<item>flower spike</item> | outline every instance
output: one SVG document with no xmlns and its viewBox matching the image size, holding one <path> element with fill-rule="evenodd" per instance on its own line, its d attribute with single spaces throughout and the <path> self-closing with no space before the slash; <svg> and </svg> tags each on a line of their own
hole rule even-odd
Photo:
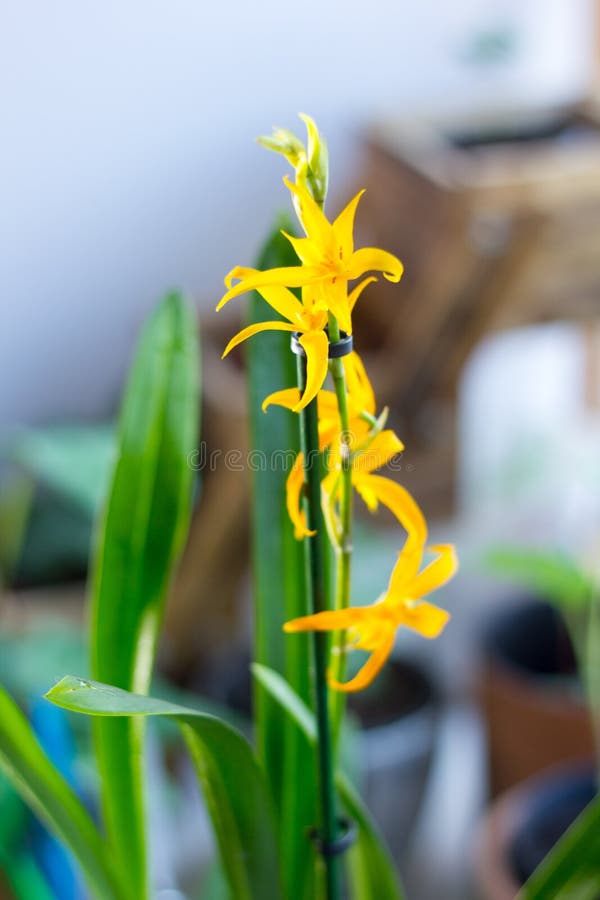
<svg viewBox="0 0 600 900">
<path fill-rule="evenodd" d="M 289 621 L 284 626 L 284 631 L 291 633 L 310 631 L 347 631 L 352 647 L 370 652 L 370 656 L 357 675 L 347 682 L 340 682 L 330 677 L 329 682 L 333 689 L 346 693 L 362 690 L 371 684 L 387 660 L 393 648 L 397 628 L 407 627 L 430 639 L 437 637 L 442 631 L 450 617 L 448 612 L 428 602 L 420 600 L 424 594 L 438 588 L 454 575 L 458 566 L 453 545 L 438 545 L 430 549 L 438 554 L 438 558 L 419 574 L 410 574 L 404 566 L 404 559 L 401 553 L 394 568 L 388 588 L 380 600 L 367 607 L 351 607 L 340 610 L 323 612 Z"/>
<path fill-rule="evenodd" d="M 310 288 L 304 288 L 302 302 L 288 289 L 279 284 L 260 287 L 259 292 L 269 305 L 287 321 L 269 321 L 254 324 L 243 329 L 230 340 L 223 354 L 223 358 L 235 347 L 247 339 L 262 331 L 271 330 L 287 331 L 300 334 L 299 342 L 305 352 L 307 360 L 307 380 L 306 389 L 293 408 L 293 412 L 298 412 L 311 402 L 317 395 L 327 377 L 329 341 L 324 329 L 327 323 L 327 310 L 313 295 Z M 245 270 L 250 277 L 255 270 Z"/>
<path fill-rule="evenodd" d="M 341 328 L 349 334 L 352 330 L 351 313 L 360 293 L 376 276 L 365 279 L 348 294 L 348 283 L 362 277 L 368 272 L 382 272 L 387 281 L 398 282 L 403 272 L 403 265 L 393 254 L 374 248 L 354 249 L 353 228 L 355 215 L 362 191 L 357 194 L 331 224 L 306 185 L 300 182 L 295 184 L 285 177 L 285 183 L 291 193 L 298 216 L 306 236 L 300 239 L 286 234 L 300 260 L 302 265 L 261 271 L 239 267 L 233 270 L 225 280 L 227 291 L 217 306 L 218 310 L 231 299 L 248 291 L 276 285 L 292 288 L 311 285 L 323 306 L 336 317 Z"/>
</svg>

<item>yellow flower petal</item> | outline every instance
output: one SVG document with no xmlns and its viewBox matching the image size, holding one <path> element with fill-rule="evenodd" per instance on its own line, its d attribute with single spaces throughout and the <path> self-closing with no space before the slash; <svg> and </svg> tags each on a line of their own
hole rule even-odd
<svg viewBox="0 0 600 900">
<path fill-rule="evenodd" d="M 281 406 L 287 409 L 292 410 L 299 401 L 300 397 L 300 391 L 296 388 L 291 388 L 287 389 L 281 390 L 272 393 L 265 398 L 262 404 L 262 411 L 265 412 L 270 405 L 276 405 Z"/>
<path fill-rule="evenodd" d="M 295 198 L 300 210 L 299 218 L 307 236 L 324 250 L 333 248 L 333 229 L 322 210 L 313 198 L 307 187 L 300 184 L 294 184 L 285 176 L 284 182 Z"/>
<path fill-rule="evenodd" d="M 447 611 L 427 602 L 422 602 L 413 607 L 406 606 L 402 611 L 399 623 L 404 626 L 416 631 L 424 637 L 430 639 L 437 637 L 441 632 L 450 618 L 450 614 Z"/>
<path fill-rule="evenodd" d="M 364 290 L 369 284 L 377 281 L 378 280 L 376 276 L 369 276 L 359 283 L 351 292 L 348 296 L 348 307 L 351 314 L 357 301 Z"/>
<path fill-rule="evenodd" d="M 355 415 L 359 415 L 362 410 L 374 416 L 376 409 L 376 403 L 373 389 L 361 359 L 358 352 L 354 352 L 344 358 L 344 366 L 350 402 Z"/>
<path fill-rule="evenodd" d="M 318 284 L 317 289 L 324 303 L 338 321 L 340 328 L 348 334 L 352 334 L 352 324 L 347 295 L 347 281 L 342 277 L 336 276 Z"/>
<path fill-rule="evenodd" d="M 268 321 L 254 324 L 243 329 L 232 338 L 227 345 L 222 355 L 223 359 L 235 347 L 247 339 L 262 331 L 275 330 L 293 332 L 296 330 L 295 326 L 287 322 L 275 321 Z"/>
<path fill-rule="evenodd" d="M 295 461 L 286 481 L 286 508 L 291 521 L 294 526 L 294 532 L 295 538 L 299 540 L 306 536 L 311 536 L 317 533 L 314 531 L 308 530 L 307 525 L 306 515 L 301 505 L 302 501 L 302 493 L 304 481 L 303 460 L 303 454 L 299 453 Z"/>
<path fill-rule="evenodd" d="M 339 431 L 339 417 L 336 394 L 327 390 L 321 390 L 318 394 L 319 436 L 320 448 L 322 452 L 334 440 Z M 270 405 L 277 405 L 292 411 L 299 403 L 301 395 L 297 388 L 290 388 L 274 392 L 266 397 L 262 405 L 262 409 L 265 413 Z"/>
<path fill-rule="evenodd" d="M 404 445 L 392 430 L 386 429 L 375 437 L 366 451 L 355 458 L 352 466 L 353 472 L 358 474 L 369 473 L 380 468 L 386 464 L 404 449 Z"/>
<path fill-rule="evenodd" d="M 336 394 L 332 391 L 323 389 L 319 392 L 318 399 L 318 404 L 319 418 L 334 419 L 339 420 L 339 415 L 338 411 L 337 398 Z"/>
<path fill-rule="evenodd" d="M 284 624 L 283 629 L 286 633 L 293 633 L 309 631 L 336 631 L 358 626 L 372 616 L 372 607 L 349 607 L 344 609 L 329 611 L 325 611 L 291 620 Z"/>
<path fill-rule="evenodd" d="M 246 292 L 270 285 L 280 285 L 288 287 L 300 287 L 323 279 L 323 274 L 321 270 L 316 270 L 312 267 L 304 266 L 294 266 L 271 269 L 263 272 L 254 270 L 254 273 L 245 278 L 238 284 L 230 288 L 221 299 L 216 308 L 218 312 L 228 301 Z"/>
<path fill-rule="evenodd" d="M 353 486 L 364 502 L 371 513 L 373 513 L 377 511 L 379 504 L 379 498 L 368 482 L 367 478 L 361 478 L 360 476 L 353 479 Z"/>
<path fill-rule="evenodd" d="M 418 575 L 411 581 L 407 588 L 411 598 L 419 598 L 440 587 L 453 577 L 458 569 L 458 562 L 454 546 L 449 544 L 432 546 L 428 549 L 439 554 L 437 558 L 431 563 Z"/>
<path fill-rule="evenodd" d="M 376 248 L 362 248 L 355 252 L 349 261 L 348 276 L 351 280 L 360 276 L 369 271 L 381 271 L 386 279 L 393 282 L 398 282 L 403 272 L 403 265 L 397 257 L 390 253 Z"/>
<path fill-rule="evenodd" d="M 293 412 L 298 412 L 309 404 L 317 395 L 327 377 L 328 369 L 328 350 L 329 344 L 327 336 L 324 331 L 311 331 L 304 334 L 300 337 L 299 342 L 306 352 L 306 385 L 305 390 L 299 402 L 294 408 Z"/>
<path fill-rule="evenodd" d="M 296 254 L 304 265 L 315 266 L 320 266 L 322 261 L 319 247 L 309 238 L 299 238 L 292 236 L 282 229 L 282 234 L 291 244 Z"/>
<path fill-rule="evenodd" d="M 352 255 L 354 248 L 353 232 L 355 215 L 357 206 L 362 196 L 365 192 L 364 189 L 358 192 L 337 217 L 333 223 L 333 230 L 335 234 L 336 241 L 340 250 L 340 254 L 343 259 L 347 259 Z"/>
<path fill-rule="evenodd" d="M 421 562 L 424 546 L 427 539 L 427 527 L 425 519 L 420 509 L 410 494 L 404 487 L 388 478 L 382 476 L 367 474 L 361 474 L 358 479 L 353 479 L 354 486 L 361 496 L 367 491 L 390 510 L 396 517 L 407 533 L 407 537 L 392 573 L 388 589 L 389 594 L 399 597 L 404 596 L 404 587 L 417 573 Z"/>
<path fill-rule="evenodd" d="M 383 476 L 370 474 L 365 474 L 360 477 L 361 483 L 368 483 L 370 489 L 374 491 L 379 501 L 385 505 L 396 517 L 405 530 L 410 534 L 414 534 L 416 540 L 423 546 L 427 539 L 427 527 L 425 519 L 421 510 L 410 494 L 403 486 L 392 480 Z"/>
<path fill-rule="evenodd" d="M 395 630 L 391 627 L 376 648 L 354 678 L 347 682 L 343 683 L 329 677 L 329 684 L 331 688 L 345 693 L 354 692 L 362 690 L 370 685 L 379 673 L 387 660 L 393 648 L 395 637 Z"/>
<path fill-rule="evenodd" d="M 323 451 L 329 447 L 339 435 L 339 422 L 324 422 L 320 418 L 319 425 L 319 447 L 320 451 Z"/>
<path fill-rule="evenodd" d="M 287 288 L 279 284 L 265 285 L 257 288 L 258 293 L 262 296 L 265 301 L 283 317 L 287 319 L 298 327 L 298 323 L 303 311 L 303 306 L 296 296 Z"/>
<path fill-rule="evenodd" d="M 225 286 L 229 289 L 232 287 L 234 279 L 236 281 L 243 280 L 260 272 L 257 269 L 248 267 L 236 266 L 226 275 L 224 280 Z"/>
</svg>

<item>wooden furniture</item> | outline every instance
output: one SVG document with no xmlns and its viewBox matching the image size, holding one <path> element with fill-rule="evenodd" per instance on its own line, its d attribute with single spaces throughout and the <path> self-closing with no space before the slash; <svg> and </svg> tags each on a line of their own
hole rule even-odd
<svg viewBox="0 0 600 900">
<path fill-rule="evenodd" d="M 463 367 L 481 338 L 494 330 L 556 319 L 592 320 L 600 311 L 600 117 L 590 108 L 538 122 L 528 132 L 484 138 L 477 134 L 477 123 L 452 122 L 420 124 L 390 121 L 378 124 L 365 140 L 364 161 L 356 183 L 368 187 L 357 216 L 358 243 L 379 245 L 399 255 L 406 267 L 400 287 L 381 281 L 371 287 L 355 310 L 358 349 L 365 353 L 381 401 L 400 413 L 395 422 L 407 447 L 403 481 L 432 513 L 447 511 L 453 502 L 456 447 L 457 394 Z"/>
</svg>

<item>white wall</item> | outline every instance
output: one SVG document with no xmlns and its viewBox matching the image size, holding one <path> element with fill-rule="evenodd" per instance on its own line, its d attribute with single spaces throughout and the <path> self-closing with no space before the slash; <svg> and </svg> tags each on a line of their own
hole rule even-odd
<svg viewBox="0 0 600 900">
<path fill-rule="evenodd" d="M 281 163 L 251 142 L 274 123 L 293 126 L 298 109 L 314 114 L 331 140 L 334 184 L 338 194 L 352 163 L 356 133 L 374 116 L 438 105 L 480 105 L 567 99 L 581 92 L 589 74 L 589 0 L 459 0 L 446 4 L 433 0 L 410 3 L 405 0 L 305 0 L 304 4 L 189 0 L 11 0 L 0 0 L 0 425 L 109 414 L 113 405 L 133 338 L 144 312 L 168 286 L 183 285 L 205 306 L 217 299 L 223 274 L 235 263 L 249 263 L 276 207 L 286 202 Z M 465 61 L 477 35 L 490 28 L 517 29 L 514 58 L 481 67 Z"/>
</svg>

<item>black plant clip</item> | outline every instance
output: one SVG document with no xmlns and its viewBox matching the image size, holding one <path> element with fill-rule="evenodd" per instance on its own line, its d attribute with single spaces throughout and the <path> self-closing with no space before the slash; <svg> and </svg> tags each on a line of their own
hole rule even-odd
<svg viewBox="0 0 600 900">
<path fill-rule="evenodd" d="M 339 835 L 333 842 L 325 843 L 322 838 L 319 829 L 313 827 L 309 830 L 308 835 L 320 855 L 327 858 L 335 857 L 344 853 L 354 844 L 357 836 L 357 829 L 355 824 L 352 820 L 344 818 L 338 818 Z"/>
<path fill-rule="evenodd" d="M 341 336 L 339 341 L 329 344 L 328 359 L 334 359 L 341 358 L 350 354 L 353 350 L 353 336 L 343 331 L 339 331 Z M 306 355 L 304 349 L 300 343 L 300 337 L 302 336 L 300 332 L 294 332 L 291 337 L 291 347 L 292 351 L 295 355 L 303 357 Z M 324 330 L 327 332 L 327 328 Z"/>
</svg>

